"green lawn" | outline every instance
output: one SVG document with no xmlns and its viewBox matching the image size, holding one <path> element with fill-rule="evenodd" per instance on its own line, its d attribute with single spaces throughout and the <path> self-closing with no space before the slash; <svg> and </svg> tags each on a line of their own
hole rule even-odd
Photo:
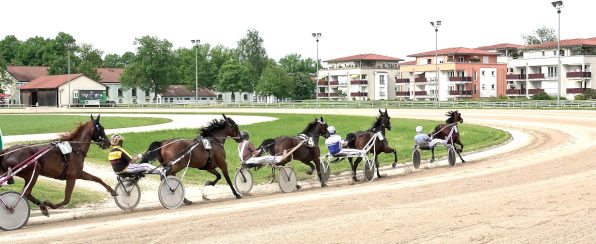
<svg viewBox="0 0 596 244">
<path fill-rule="evenodd" d="M 90 115 L 34 115 L 12 115 L 4 114 L 0 116 L 0 128 L 4 136 L 14 135 L 49 133 L 66 132 L 75 129 L 78 123 L 90 120 Z M 171 121 L 170 119 L 160 118 L 153 118 L 113 117 L 104 116 L 100 118 L 101 125 L 106 129 L 121 128 L 143 126 L 166 123 Z"/>
<path fill-rule="evenodd" d="M 39 179 L 33 189 L 32 195 L 41 201 L 49 200 L 55 204 L 62 202 L 64 199 L 64 185 L 53 182 L 48 182 L 44 181 L 42 185 L 41 185 Z M 76 206 L 80 204 L 96 202 L 109 195 L 106 191 L 105 193 L 94 191 L 90 191 L 75 185 L 70 202 L 65 206 L 68 208 Z M 4 186 L 0 188 L 0 192 L 9 191 L 15 191 L 20 193 L 25 181 L 17 177 L 14 185 Z M 38 207 L 30 201 L 30 205 L 33 209 Z"/>
<path fill-rule="evenodd" d="M 246 115 L 256 115 L 276 117 L 280 119 L 273 121 L 241 126 L 240 130 L 247 130 L 251 135 L 250 140 L 258 147 L 264 139 L 276 137 L 282 135 L 296 135 L 302 131 L 308 123 L 314 120 L 314 115 L 296 114 L 242 114 Z M 426 131 L 431 131 L 440 121 L 393 118 L 392 123 L 392 131 L 386 131 L 390 146 L 398 151 L 398 159 L 400 163 L 411 161 L 411 148 L 414 144 L 415 126 L 422 125 Z M 502 143 L 510 139 L 510 134 L 500 130 L 475 125 L 461 124 L 459 128 L 462 140 L 465 146 L 465 151 L 471 151 Z M 145 152 L 151 142 L 174 138 L 193 138 L 196 134 L 196 129 L 182 129 L 141 133 L 124 133 L 123 135 L 126 139 L 124 147 L 129 148 L 131 153 Z M 375 117 L 335 115 L 323 115 L 324 119 L 327 123 L 336 127 L 338 134 L 344 136 L 348 133 L 369 128 L 371 124 L 375 121 Z M 230 176 L 233 177 L 236 167 L 240 166 L 237 150 L 238 144 L 232 140 L 227 140 L 225 145 Z M 207 181 L 215 177 L 208 172 L 190 168 L 183 182 L 201 184 Z M 102 151 L 96 147 L 92 147 L 86 158 L 93 162 L 108 165 L 107 156 L 108 150 Z M 296 160 L 294 164 L 300 180 L 313 177 L 305 174 L 309 167 Z M 332 173 L 338 173 L 351 170 L 347 160 L 340 163 L 332 165 Z M 256 182 L 265 182 L 270 175 L 270 170 L 264 169 L 253 173 Z M 381 154 L 379 158 L 381 165 L 390 165 L 393 161 L 393 154 Z M 446 148 L 437 148 L 435 151 L 436 157 L 446 156 Z M 322 155 L 328 152 L 324 144 L 324 137 L 319 141 L 322 151 Z M 423 159 L 430 159 L 430 152 L 423 151 Z M 225 185 L 225 179 L 219 182 Z M 228 117 L 234 118 L 233 114 Z"/>
</svg>

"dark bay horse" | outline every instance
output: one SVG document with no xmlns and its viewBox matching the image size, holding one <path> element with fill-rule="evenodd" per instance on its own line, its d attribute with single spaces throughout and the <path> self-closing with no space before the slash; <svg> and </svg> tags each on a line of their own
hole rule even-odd
<svg viewBox="0 0 596 244">
<path fill-rule="evenodd" d="M 311 170 L 305 172 L 310 175 L 316 170 L 320 180 L 320 149 L 318 145 L 320 136 L 329 137 L 329 133 L 327 130 L 328 125 L 322 118 L 318 119 L 315 116 L 315 120 L 307 125 L 307 126 L 300 135 L 304 135 L 303 138 L 299 136 L 281 136 L 274 139 L 265 139 L 258 149 L 264 149 L 261 152 L 265 151 L 272 155 L 282 155 L 285 150 L 289 151 L 300 144 L 306 137 L 308 141 L 312 140 L 312 144 L 306 143 L 301 146 L 289 156 L 277 164 L 283 166 L 293 160 L 297 160 L 311 167 Z M 270 181 L 271 183 L 275 178 L 275 169 L 272 167 L 272 177 Z M 326 187 L 325 183 L 321 182 L 321 186 Z M 314 165 L 310 162 L 314 162 Z"/>
<path fill-rule="evenodd" d="M 455 129 L 452 135 L 452 139 L 455 144 L 460 145 L 461 149 L 457 149 L 455 150 L 461 159 L 462 163 L 466 163 L 465 162 L 460 153 L 464 151 L 463 150 L 464 146 L 460 140 L 460 136 L 459 131 L 457 127 L 457 123 L 463 123 L 464 121 L 457 109 L 456 111 L 448 111 L 445 115 L 449 117 L 446 121 L 446 124 L 440 124 L 436 126 L 433 132 L 434 138 L 438 138 L 444 140 L 446 140 L 450 133 L 453 128 Z M 435 159 L 434 154 L 434 147 L 431 149 L 432 153 L 432 158 L 430 162 L 434 162 Z M 449 141 L 446 143 L 450 143 Z"/>
<path fill-rule="evenodd" d="M 376 120 L 373 124 L 370 129 L 362 131 L 358 131 L 354 133 L 351 133 L 346 136 L 346 140 L 348 140 L 348 148 L 350 148 L 362 150 L 371 139 L 375 133 L 380 132 L 383 136 L 383 140 L 381 141 L 377 139 L 374 143 L 375 143 L 368 153 L 374 153 L 375 164 L 377 168 L 377 177 L 381 178 L 379 171 L 379 166 L 378 155 L 383 152 L 384 153 L 394 153 L 394 164 L 397 163 L 397 154 L 395 149 L 391 148 L 388 144 L 388 140 L 385 134 L 385 129 L 391 130 L 390 116 L 388 114 L 387 110 L 384 112 L 379 109 L 379 115 Z M 356 170 L 362 158 L 357 158 L 353 164 L 352 162 L 352 158 L 348 158 L 352 168 L 353 176 L 353 180 L 357 182 Z"/>
<path fill-rule="evenodd" d="M 17 176 L 24 179 L 24 188 L 30 183 L 30 187 L 25 192 L 24 196 L 29 200 L 40 207 L 41 211 L 46 216 L 50 216 L 46 206 L 56 209 L 69 203 L 74 186 L 77 179 L 87 180 L 96 182 L 105 187 L 112 196 L 118 195 L 111 187 L 107 185 L 99 178 L 84 171 L 84 160 L 91 144 L 97 143 L 101 149 L 105 149 L 109 148 L 110 142 L 105 134 L 103 126 L 99 122 L 100 118 L 99 114 L 96 120 L 91 115 L 91 120 L 78 126 L 75 130 L 62 134 L 62 136 L 54 141 L 68 141 L 73 149 L 71 154 L 68 165 L 64 156 L 58 147 L 54 147 L 36 162 L 36 169 L 33 173 L 33 165 L 26 168 L 17 174 Z M 61 203 L 57 204 L 53 204 L 49 200 L 42 203 L 31 194 L 33 188 L 39 175 L 54 179 L 66 180 L 65 197 Z M 49 144 L 31 146 L 17 145 L 4 150 L 5 155 L 0 158 L 0 174 L 4 173 L 10 167 L 14 167 L 28 158 L 37 152 L 49 146 Z"/>
<path fill-rule="evenodd" d="M 207 171 L 217 178 L 213 181 L 209 181 L 204 184 L 213 186 L 221 179 L 221 175 L 217 172 L 216 167 L 221 170 L 235 197 L 240 199 L 241 195 L 237 193 L 229 177 L 224 146 L 225 141 L 227 137 L 232 137 L 236 142 L 240 142 L 240 132 L 237 124 L 230 118 L 222 114 L 224 118 L 220 120 L 214 119 L 198 131 L 199 136 L 193 140 L 173 139 L 153 142 L 149 147 L 147 151 L 148 153 L 143 157 L 142 162 L 149 162 L 157 159 L 162 165 L 166 160 L 168 166 L 172 161 L 183 155 L 183 151 L 189 150 L 194 143 L 200 140 L 208 139 L 212 148 L 208 151 L 202 142 L 195 147 L 190 154 L 185 156 L 171 168 L 171 174 L 175 176 L 179 172 L 185 169 L 187 165 L 189 167 Z M 185 204 L 191 204 L 191 201 L 184 199 Z"/>
</svg>

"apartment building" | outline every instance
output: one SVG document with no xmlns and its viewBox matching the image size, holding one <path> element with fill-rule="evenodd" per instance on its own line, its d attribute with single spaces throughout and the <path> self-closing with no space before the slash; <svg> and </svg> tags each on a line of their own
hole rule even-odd
<svg viewBox="0 0 596 244">
<path fill-rule="evenodd" d="M 501 44 L 492 45 L 488 46 L 484 46 L 476 48 L 476 49 L 490 52 L 496 52 L 501 54 L 501 55 L 497 57 L 497 63 L 507 63 L 511 60 L 519 58 L 520 54 L 520 49 L 524 48 L 526 46 L 520 45 L 507 43 L 503 43 Z"/>
<path fill-rule="evenodd" d="M 576 39 L 560 40 L 561 52 L 557 53 L 558 41 L 519 48 L 523 55 L 508 62 L 509 68 L 506 78 L 507 82 L 507 96 L 514 97 L 529 97 L 536 93 L 543 91 L 551 95 L 557 95 L 559 91 L 558 86 L 558 80 L 561 75 L 561 95 L 569 99 L 574 99 L 574 96 L 583 93 L 586 89 L 590 89 L 594 87 L 592 74 L 595 70 L 593 64 L 596 64 L 596 38 L 588 39 Z M 558 61 L 559 55 L 561 62 L 561 70 L 558 70 Z"/>
<path fill-rule="evenodd" d="M 460 47 L 436 50 L 437 56 L 435 60 L 435 50 L 421 53 L 413 54 L 407 56 L 416 58 L 415 62 L 400 65 L 400 74 L 396 82 L 395 94 L 397 98 L 416 100 L 433 100 L 437 97 L 439 101 L 495 97 L 505 94 L 505 76 L 507 69 L 507 65 L 503 63 L 498 63 L 497 58 L 500 53 Z"/>
<path fill-rule="evenodd" d="M 394 100 L 395 96 L 394 92 L 395 88 L 395 84 L 394 79 L 397 79 L 399 74 L 399 62 L 404 60 L 403 59 L 374 54 L 361 54 L 322 61 L 327 63 L 328 68 L 323 68 L 319 70 L 317 86 L 319 99 L 339 100 Z"/>
</svg>

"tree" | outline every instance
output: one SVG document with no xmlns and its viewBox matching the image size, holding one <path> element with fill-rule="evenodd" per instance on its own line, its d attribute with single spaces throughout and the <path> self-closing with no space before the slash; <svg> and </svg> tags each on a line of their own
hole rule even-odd
<svg viewBox="0 0 596 244">
<path fill-rule="evenodd" d="M 288 75 L 287 70 L 283 67 L 276 64 L 270 64 L 263 70 L 262 77 L 255 89 L 259 95 L 264 96 L 268 96 L 272 95 L 278 98 L 282 99 L 291 97 L 294 91 L 294 79 Z"/>
<path fill-rule="evenodd" d="M 219 71 L 218 77 L 218 81 L 217 90 L 221 92 L 232 92 L 234 95 L 234 92 L 253 92 L 254 88 L 254 85 L 251 81 L 251 72 L 249 66 L 240 64 L 237 60 L 230 60 L 223 65 Z"/>
<path fill-rule="evenodd" d="M 266 66 L 268 57 L 267 56 L 266 51 L 263 45 L 264 41 L 259 35 L 258 31 L 254 29 L 248 29 L 246 36 L 237 42 L 237 46 L 236 51 L 238 58 L 240 62 L 248 62 L 253 68 L 256 72 L 256 78 L 260 77 L 263 70 Z"/>
<path fill-rule="evenodd" d="M 4 39 L 0 41 L 0 53 L 4 53 L 4 59 L 7 64 L 12 63 L 10 62 L 16 61 L 17 54 L 19 49 L 22 44 L 22 42 L 17 39 L 14 35 L 9 35 L 4 38 Z"/>
<path fill-rule="evenodd" d="M 107 54 L 104 59 L 103 66 L 105 68 L 124 68 L 124 64 L 122 61 L 121 57 L 117 54 Z"/>
<path fill-rule="evenodd" d="M 0 53 L 0 89 L 3 87 L 9 87 L 12 83 L 12 81 L 8 72 L 7 71 L 7 63 L 1 50 Z"/>
<path fill-rule="evenodd" d="M 347 96 L 347 94 L 343 92 L 344 91 L 338 89 L 338 91 L 337 89 L 334 93 L 336 97 L 343 98 Z"/>
<path fill-rule="evenodd" d="M 194 91 L 198 72 L 198 87 L 206 87 L 210 84 L 207 84 L 210 77 L 210 68 L 208 57 L 210 48 L 210 44 L 202 44 L 197 47 L 189 48 L 180 48 L 175 51 L 175 54 L 179 64 L 177 67 L 180 79 L 180 84 L 186 85 L 188 89 Z M 197 73 L 196 66 L 196 62 L 198 62 L 198 71 Z M 198 47 L 198 51 L 194 49 Z"/>
<path fill-rule="evenodd" d="M 135 54 L 132 52 L 125 52 L 121 57 L 121 62 L 126 66 L 133 64 L 135 58 Z"/>
<path fill-rule="evenodd" d="M 155 92 L 154 99 L 155 101 L 158 93 L 164 93 L 167 89 L 169 85 L 178 83 L 177 61 L 172 48 L 172 43 L 165 39 L 159 39 L 158 37 L 144 36 L 135 40 L 134 45 L 139 45 L 136 49 L 137 52 L 131 65 L 126 66 L 120 77 L 121 84 L 124 89 L 136 88 L 140 88 L 145 91 Z"/>
<path fill-rule="evenodd" d="M 536 45 L 539 44 L 556 41 L 557 39 L 554 28 L 549 28 L 545 26 L 542 27 L 532 31 L 532 33 L 528 34 L 522 34 L 522 36 L 521 36 L 524 41 L 526 46 Z"/>
<path fill-rule="evenodd" d="M 279 60 L 279 64 L 288 70 L 288 72 L 293 73 L 303 72 L 308 73 L 316 73 L 317 66 L 316 61 L 310 58 L 302 59 L 301 54 L 293 53 L 294 54 L 289 54 Z M 320 60 L 319 61 L 319 68 L 321 67 Z"/>
<path fill-rule="evenodd" d="M 293 77 L 295 86 L 293 94 L 293 99 L 298 100 L 304 100 L 314 98 L 315 94 L 316 85 L 315 83 L 311 78 L 309 74 L 302 72 L 297 72 L 299 73 L 294 73 Z"/>
</svg>

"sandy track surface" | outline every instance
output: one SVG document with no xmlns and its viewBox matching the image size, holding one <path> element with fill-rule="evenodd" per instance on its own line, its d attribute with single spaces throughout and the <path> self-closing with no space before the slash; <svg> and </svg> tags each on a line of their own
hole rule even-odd
<svg viewBox="0 0 596 244">
<path fill-rule="evenodd" d="M 87 242 L 102 243 L 165 243 L 169 242 L 216 243 L 250 242 L 265 243 L 363 242 L 384 243 L 461 243 L 465 242 L 532 243 L 591 243 L 596 235 L 596 168 L 594 150 L 596 146 L 596 113 L 589 111 L 569 111 L 461 110 L 465 122 L 506 129 L 516 138 L 505 146 L 464 157 L 469 161 L 452 168 L 444 164 L 407 173 L 393 174 L 370 183 L 336 184 L 326 188 L 315 187 L 290 193 L 257 194 L 238 200 L 228 198 L 200 202 L 174 210 L 166 210 L 159 207 L 100 215 L 80 216 L 76 219 L 46 218 L 36 217 L 22 230 L 0 233 L 0 241 L 15 242 L 19 241 L 53 243 Z M 427 118 L 444 119 L 444 110 L 390 110 L 391 117 Z M 290 112 L 375 115 L 376 110 L 255 110 L 259 112 Z"/>
</svg>

